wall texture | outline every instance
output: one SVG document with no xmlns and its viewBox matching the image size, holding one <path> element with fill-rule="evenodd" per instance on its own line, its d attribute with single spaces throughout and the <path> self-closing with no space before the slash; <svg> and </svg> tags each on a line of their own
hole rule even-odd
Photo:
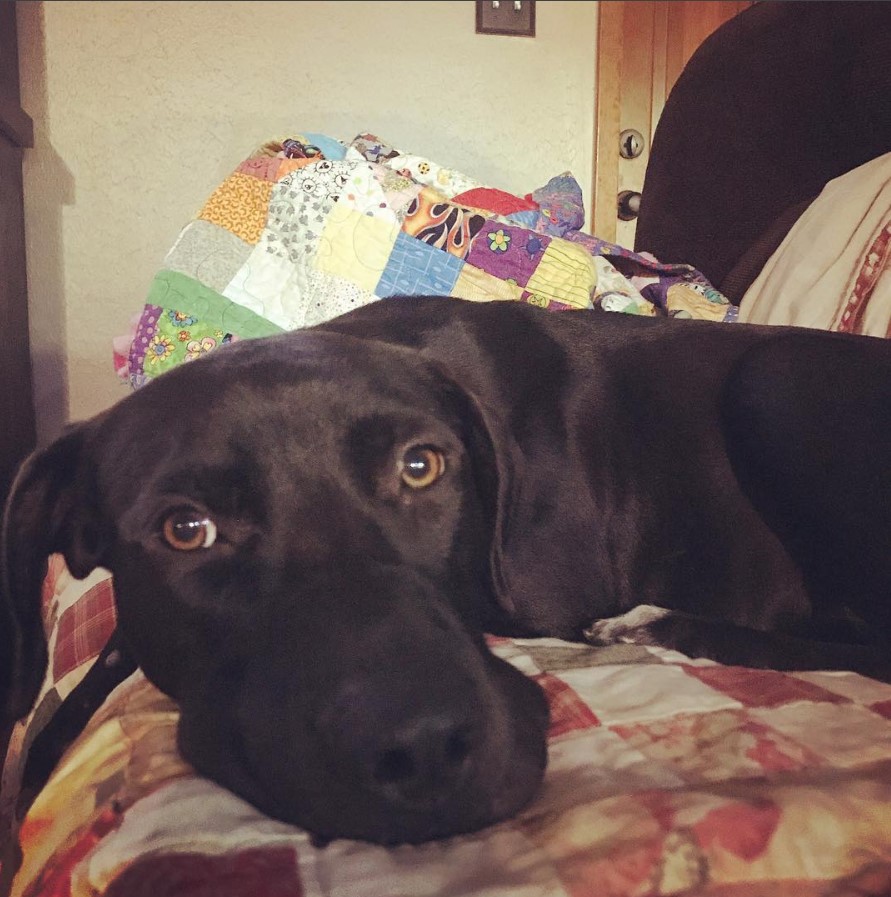
<svg viewBox="0 0 891 897">
<path fill-rule="evenodd" d="M 475 35 L 473 2 L 100 2 L 20 2 L 19 33 L 23 105 L 35 122 L 36 144 L 25 160 L 28 263 L 38 431 L 42 442 L 56 435 L 65 422 L 95 414 L 126 393 L 112 372 L 111 343 L 141 308 L 152 277 L 181 227 L 194 216 L 213 187 L 260 142 L 298 130 L 322 132 L 346 140 L 367 129 L 406 150 L 423 154 L 489 184 L 523 194 L 568 168 L 578 177 L 589 203 L 595 84 L 596 2 L 538 0 L 536 39 Z"/>
</svg>

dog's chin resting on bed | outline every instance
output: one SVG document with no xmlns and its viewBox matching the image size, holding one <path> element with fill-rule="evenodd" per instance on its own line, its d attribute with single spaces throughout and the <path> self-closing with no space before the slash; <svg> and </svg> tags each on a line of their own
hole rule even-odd
<svg viewBox="0 0 891 897">
<path fill-rule="evenodd" d="M 121 644 L 150 680 L 181 705 L 180 750 L 197 770 L 275 816 L 325 837 L 352 837 L 384 843 L 419 842 L 480 828 L 520 811 L 536 794 L 546 765 L 547 706 L 538 684 L 489 651 L 483 633 L 646 643 L 725 663 L 788 669 L 841 668 L 891 680 L 891 342 L 804 330 L 638 318 L 597 312 L 548 313 L 520 303 L 477 303 L 431 297 L 380 301 L 312 329 L 235 344 L 170 371 L 28 459 L 12 489 L 4 526 L 2 686 L 7 720 L 24 716 L 38 693 L 46 662 L 39 596 L 48 554 L 59 551 L 76 577 L 100 566 L 113 572 Z"/>
</svg>

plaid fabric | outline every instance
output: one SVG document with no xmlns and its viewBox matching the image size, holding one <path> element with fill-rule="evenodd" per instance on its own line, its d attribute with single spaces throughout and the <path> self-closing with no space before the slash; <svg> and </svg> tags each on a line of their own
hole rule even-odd
<svg viewBox="0 0 891 897">
<path fill-rule="evenodd" d="M 492 649 L 540 682 L 552 706 L 548 772 L 539 798 L 516 818 L 478 833 L 423 846 L 390 849 L 344 840 L 317 849 L 303 831 L 265 818 L 230 793 L 191 773 L 175 752 L 176 708 L 137 674 L 120 687 L 94 719 L 30 811 L 21 833 L 25 860 L 12 892 L 17 897 L 78 897 L 129 893 L 132 882 L 150 883 L 153 897 L 223 893 L 230 897 L 358 897 L 504 897 L 631 897 L 690 894 L 706 897 L 802 897 L 889 894 L 891 872 L 891 686 L 850 673 L 782 673 L 726 667 L 633 646 L 598 649 L 551 640 L 492 640 Z"/>
<path fill-rule="evenodd" d="M 64 611 L 59 618 L 51 665 L 53 681 L 57 681 L 99 654 L 115 627 L 114 594 L 110 578 L 104 578 L 85 591 L 81 597 Z"/>
</svg>

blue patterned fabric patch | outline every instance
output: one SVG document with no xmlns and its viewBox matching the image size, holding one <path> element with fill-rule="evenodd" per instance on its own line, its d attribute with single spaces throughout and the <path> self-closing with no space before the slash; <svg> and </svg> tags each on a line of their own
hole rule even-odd
<svg viewBox="0 0 891 897">
<path fill-rule="evenodd" d="M 400 294 L 422 294 L 426 293 L 447 295 L 451 292 L 464 265 L 464 261 L 449 253 L 442 251 L 401 232 L 397 236 L 391 255 L 375 290 L 375 294 L 383 298 Z"/>
</svg>

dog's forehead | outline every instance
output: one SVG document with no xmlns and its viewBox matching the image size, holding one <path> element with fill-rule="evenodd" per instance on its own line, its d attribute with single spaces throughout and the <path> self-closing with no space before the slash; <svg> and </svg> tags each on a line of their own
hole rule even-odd
<svg viewBox="0 0 891 897">
<path fill-rule="evenodd" d="M 331 383 L 338 385 L 348 383 L 354 388 L 366 383 L 376 390 L 414 384 L 429 378 L 430 368 L 420 352 L 414 349 L 336 332 L 306 330 L 292 332 L 274 337 L 239 342 L 202 359 L 202 367 L 192 364 L 193 371 L 214 390 L 222 382 L 228 387 L 238 386 L 262 389 L 271 383 L 279 387 L 289 385 Z"/>
<path fill-rule="evenodd" d="M 308 407 L 318 400 L 356 403 L 356 399 L 377 398 L 399 394 L 404 401 L 410 401 L 414 392 L 419 398 L 436 385 L 437 376 L 417 351 L 337 333 L 298 331 L 275 337 L 243 341 L 220 349 L 203 359 L 182 365 L 154 381 L 132 397 L 131 402 L 142 401 L 153 409 L 161 402 L 169 408 L 187 404 L 197 411 L 224 405 L 231 411 L 244 401 L 283 403 L 285 399 L 302 401 Z"/>
<path fill-rule="evenodd" d="M 335 333 L 305 331 L 239 343 L 165 373 L 126 399 L 105 416 L 97 440 L 129 470 L 154 466 L 154 459 L 174 455 L 223 455 L 250 446 L 275 446 L 285 437 L 298 436 L 309 446 L 334 445 L 353 422 L 373 416 L 403 420 L 407 426 L 436 418 L 443 407 L 443 379 L 416 351 Z M 300 452 L 300 441 L 291 446 L 293 452 Z"/>
</svg>

